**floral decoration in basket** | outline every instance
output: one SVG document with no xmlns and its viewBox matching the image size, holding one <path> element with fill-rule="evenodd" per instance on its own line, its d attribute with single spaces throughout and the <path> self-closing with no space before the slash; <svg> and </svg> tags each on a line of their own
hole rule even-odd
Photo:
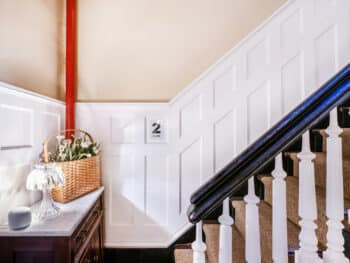
<svg viewBox="0 0 350 263">
<path fill-rule="evenodd" d="M 65 139 L 65 136 L 61 135 L 56 136 L 57 141 L 57 145 L 54 152 L 52 153 L 49 152 L 49 162 L 60 162 L 80 160 L 85 158 L 89 158 L 98 155 L 100 151 L 100 145 L 95 142 L 91 142 L 86 135 L 81 138 L 77 138 L 73 135 L 73 139 Z"/>
<path fill-rule="evenodd" d="M 65 182 L 61 187 L 57 187 L 52 189 L 53 200 L 65 203 L 92 191 L 101 186 L 100 157 L 100 145 L 94 141 L 92 137 L 88 132 L 81 130 L 63 130 L 58 135 L 50 136 L 44 143 L 44 162 L 46 163 L 53 162 L 62 169 L 65 178 Z M 49 152 L 48 147 L 50 140 L 54 138 L 55 136 L 57 140 L 57 143 L 53 152 Z M 76 134 L 71 136 L 71 139 L 65 139 L 64 135 L 68 132 L 73 132 Z M 77 133 L 82 134 L 77 137 Z"/>
</svg>

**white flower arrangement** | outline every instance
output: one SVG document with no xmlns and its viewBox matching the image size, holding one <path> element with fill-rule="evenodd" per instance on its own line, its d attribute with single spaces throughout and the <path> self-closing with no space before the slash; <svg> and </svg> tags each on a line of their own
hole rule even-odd
<svg viewBox="0 0 350 263">
<path fill-rule="evenodd" d="M 100 145 L 94 142 L 92 142 L 85 136 L 81 138 L 65 139 L 64 135 L 60 135 L 56 137 L 57 141 L 57 145 L 54 153 L 49 152 L 49 158 L 50 162 L 59 162 L 79 160 L 95 156 L 100 152 Z"/>
</svg>

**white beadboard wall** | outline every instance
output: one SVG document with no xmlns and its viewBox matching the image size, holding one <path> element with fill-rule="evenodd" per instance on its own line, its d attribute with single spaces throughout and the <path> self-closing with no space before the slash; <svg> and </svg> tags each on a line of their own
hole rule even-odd
<svg viewBox="0 0 350 263">
<path fill-rule="evenodd" d="M 42 150 L 42 143 L 48 135 L 61 129 L 64 127 L 65 103 L 39 95 L 2 82 L 0 82 L 0 183 L 0 224 L 6 223 L 8 209 L 12 207 L 31 204 L 40 198 L 40 193 L 29 192 L 25 188 L 26 179 L 33 163 L 37 161 L 38 157 Z"/>
<path fill-rule="evenodd" d="M 103 173 L 106 190 L 106 247 L 167 247 L 190 226 L 186 218 L 186 211 L 191 193 L 219 170 L 228 162 L 311 92 L 317 88 L 329 78 L 341 67 L 349 63 L 350 53 L 350 0 L 295 0 L 289 2 L 279 10 L 265 23 L 243 41 L 169 103 L 161 104 L 79 103 L 77 109 L 79 127 L 90 130 L 103 145 Z M 147 142 L 146 119 L 159 117 L 167 120 L 169 136 L 167 144 L 154 144 Z"/>
</svg>

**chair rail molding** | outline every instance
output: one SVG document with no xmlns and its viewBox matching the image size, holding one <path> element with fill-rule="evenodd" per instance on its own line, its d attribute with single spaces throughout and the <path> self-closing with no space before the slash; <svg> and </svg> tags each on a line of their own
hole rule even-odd
<svg viewBox="0 0 350 263">
<path fill-rule="evenodd" d="M 177 96 L 168 103 L 77 103 L 77 126 L 91 131 L 102 144 L 103 152 L 103 179 L 106 190 L 106 247 L 167 247 L 191 226 L 186 217 L 186 212 L 192 192 L 209 179 L 252 142 L 265 132 L 284 114 L 288 112 L 350 61 L 350 32 L 348 28 L 350 21 L 350 0 L 296 0 L 288 2 L 260 27 L 246 38 Z M 166 126 L 166 139 L 161 143 L 149 139 L 149 120 L 158 120 Z"/>
</svg>

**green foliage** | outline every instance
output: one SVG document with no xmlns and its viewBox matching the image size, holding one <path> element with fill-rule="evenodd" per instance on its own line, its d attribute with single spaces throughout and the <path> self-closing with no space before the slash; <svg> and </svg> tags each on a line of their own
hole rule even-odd
<svg viewBox="0 0 350 263">
<path fill-rule="evenodd" d="M 49 158 L 51 162 L 59 162 L 79 160 L 95 156 L 100 152 L 100 145 L 96 143 L 93 143 L 85 136 L 81 138 L 74 138 L 73 140 L 69 139 L 64 139 L 64 136 L 57 136 L 57 145 L 54 153 L 49 153 Z"/>
</svg>

